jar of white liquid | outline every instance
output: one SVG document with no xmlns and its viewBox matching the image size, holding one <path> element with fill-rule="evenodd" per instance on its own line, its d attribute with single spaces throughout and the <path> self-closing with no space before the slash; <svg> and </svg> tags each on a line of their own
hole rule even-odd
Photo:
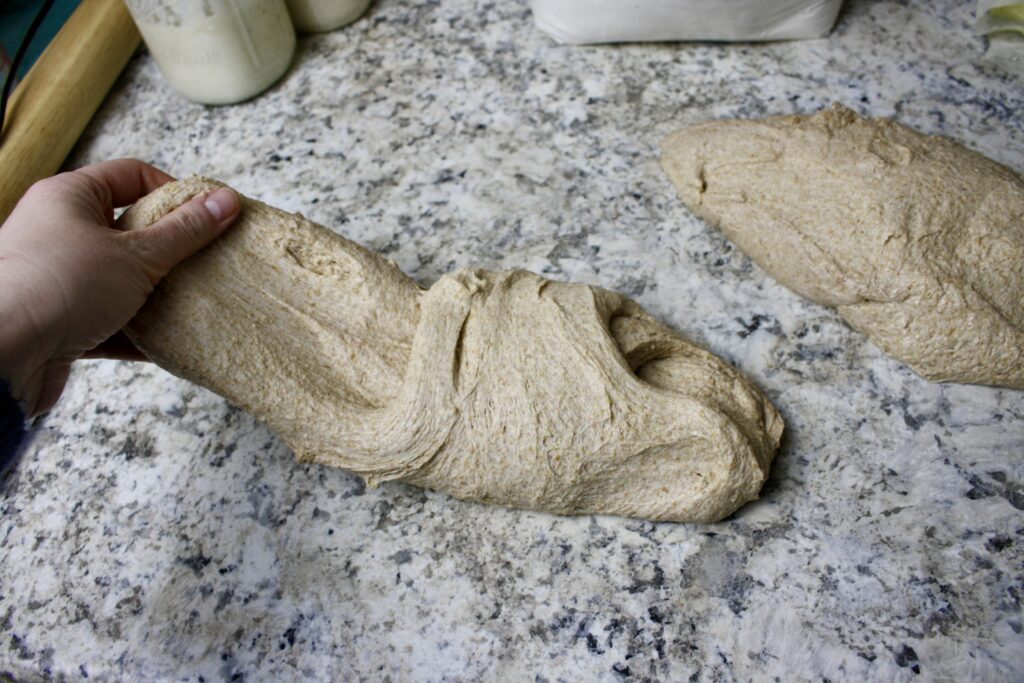
<svg viewBox="0 0 1024 683">
<path fill-rule="evenodd" d="M 298 31 L 309 32 L 328 31 L 351 23 L 360 17 L 371 4 L 371 0 L 287 0 L 293 23 Z"/>
<path fill-rule="evenodd" d="M 149 50 L 166 79 L 183 95 L 193 101 L 205 104 L 228 104 L 248 99 L 270 86 L 288 69 L 295 50 L 295 34 L 284 0 L 125 0 Z"/>
</svg>

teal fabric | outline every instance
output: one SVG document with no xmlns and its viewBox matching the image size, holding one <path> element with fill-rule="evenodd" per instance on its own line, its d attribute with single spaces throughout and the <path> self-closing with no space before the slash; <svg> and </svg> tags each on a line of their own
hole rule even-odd
<svg viewBox="0 0 1024 683">
<path fill-rule="evenodd" d="M 16 53 L 36 13 L 42 4 L 39 0 L 0 0 L 0 78 L 6 77 L 11 61 Z M 80 0 L 57 0 L 33 41 L 18 75 L 19 80 L 25 76 L 32 65 L 80 3 Z"/>
</svg>

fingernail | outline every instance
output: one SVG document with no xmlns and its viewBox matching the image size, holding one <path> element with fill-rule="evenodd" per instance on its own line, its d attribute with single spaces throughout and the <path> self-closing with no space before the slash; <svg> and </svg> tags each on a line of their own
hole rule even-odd
<svg viewBox="0 0 1024 683">
<path fill-rule="evenodd" d="M 238 207 L 238 200 L 236 194 L 231 190 L 224 188 L 215 191 L 205 198 L 205 206 L 214 218 L 218 221 L 236 211 Z"/>
</svg>

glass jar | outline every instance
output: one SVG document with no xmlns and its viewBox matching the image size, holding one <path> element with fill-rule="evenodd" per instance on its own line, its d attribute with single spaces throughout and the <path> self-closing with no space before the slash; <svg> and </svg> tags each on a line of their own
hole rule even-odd
<svg viewBox="0 0 1024 683">
<path fill-rule="evenodd" d="M 284 0 L 125 0 L 147 46 L 164 76 L 173 87 L 190 100 L 205 104 L 227 104 L 245 100 L 266 89 L 284 74 L 291 62 L 295 47 L 295 34 Z"/>
<path fill-rule="evenodd" d="M 371 4 L 371 0 L 288 0 L 288 6 L 294 25 L 299 31 L 308 32 L 328 31 L 351 23 L 360 17 Z"/>
</svg>

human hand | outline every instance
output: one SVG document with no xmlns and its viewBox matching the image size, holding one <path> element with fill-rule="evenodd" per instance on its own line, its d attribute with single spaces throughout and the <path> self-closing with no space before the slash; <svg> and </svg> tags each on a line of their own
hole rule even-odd
<svg viewBox="0 0 1024 683">
<path fill-rule="evenodd" d="M 124 232 L 114 219 L 114 209 L 128 205 L 174 178 L 142 161 L 122 159 L 104 162 L 42 180 L 29 189 L 0 229 L 0 379 L 5 379 L 27 415 L 32 416 L 50 410 L 64 389 L 72 362 L 83 357 L 143 358 L 119 330 L 135 315 L 160 279 L 179 263 L 217 237 L 234 220 L 240 209 L 240 200 L 232 190 L 224 189 L 198 196 L 144 229 Z"/>
</svg>

